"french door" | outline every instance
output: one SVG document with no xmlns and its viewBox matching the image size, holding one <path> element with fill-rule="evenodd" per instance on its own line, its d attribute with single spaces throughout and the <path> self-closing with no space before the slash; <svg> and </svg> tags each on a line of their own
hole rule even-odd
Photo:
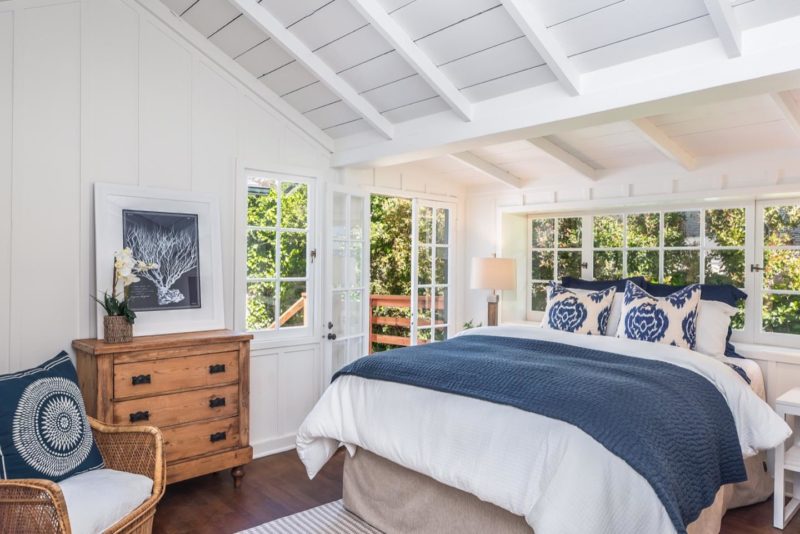
<svg viewBox="0 0 800 534">
<path fill-rule="evenodd" d="M 369 194 L 353 189 L 332 185 L 328 188 L 327 203 L 327 237 L 326 286 L 328 294 L 325 303 L 326 312 L 323 336 L 325 340 L 325 376 L 329 377 L 343 366 L 367 354 L 367 313 L 369 301 Z"/>
</svg>

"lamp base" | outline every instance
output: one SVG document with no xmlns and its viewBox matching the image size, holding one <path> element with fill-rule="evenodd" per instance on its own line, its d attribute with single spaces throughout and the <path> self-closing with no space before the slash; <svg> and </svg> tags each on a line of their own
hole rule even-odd
<svg viewBox="0 0 800 534">
<path fill-rule="evenodd" d="M 498 326 L 498 308 L 499 296 L 495 294 L 488 297 L 487 312 L 487 326 Z"/>
</svg>

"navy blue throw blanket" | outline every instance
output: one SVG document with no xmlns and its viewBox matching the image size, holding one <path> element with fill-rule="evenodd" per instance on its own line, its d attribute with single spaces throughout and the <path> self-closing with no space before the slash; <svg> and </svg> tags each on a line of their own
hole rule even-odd
<svg viewBox="0 0 800 534">
<path fill-rule="evenodd" d="M 579 428 L 627 463 L 648 481 L 663 504 L 677 531 L 681 534 L 714 499 L 723 484 L 740 482 L 747 479 L 733 416 L 721 393 L 705 377 L 672 364 L 539 340 L 473 335 L 362 358 L 338 371 L 332 379 L 345 375 L 402 383 L 507 405 L 569 423 Z"/>
</svg>

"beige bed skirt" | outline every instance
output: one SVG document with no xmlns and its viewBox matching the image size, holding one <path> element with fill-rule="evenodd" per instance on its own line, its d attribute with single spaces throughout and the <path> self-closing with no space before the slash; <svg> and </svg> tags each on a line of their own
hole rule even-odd
<svg viewBox="0 0 800 534">
<path fill-rule="evenodd" d="M 345 507 L 371 525 L 387 533 L 439 534 L 450 532 L 471 533 L 501 532 L 511 534 L 531 534 L 532 530 L 523 518 L 477 498 L 473 495 L 443 484 L 417 472 L 410 470 L 363 449 L 359 449 L 353 457 L 346 455 L 343 484 L 343 498 Z M 748 477 L 746 482 L 721 487 L 713 504 L 704 510 L 698 519 L 688 527 L 689 534 L 719 534 L 722 516 L 729 509 L 764 501 L 772 494 L 772 479 L 765 469 L 765 454 L 761 453 L 745 461 Z"/>
</svg>

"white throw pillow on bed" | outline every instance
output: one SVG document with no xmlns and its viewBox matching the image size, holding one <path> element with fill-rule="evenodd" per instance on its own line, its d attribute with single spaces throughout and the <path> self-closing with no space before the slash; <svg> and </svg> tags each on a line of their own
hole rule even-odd
<svg viewBox="0 0 800 534">
<path fill-rule="evenodd" d="M 589 335 L 604 335 L 607 330 L 609 317 L 616 288 L 612 287 L 601 291 L 581 293 L 566 288 L 555 282 L 550 282 L 547 292 L 547 303 L 542 324 L 544 328 Z"/>
<path fill-rule="evenodd" d="M 701 295 L 700 284 L 693 284 L 664 297 L 654 297 L 641 288 L 629 281 L 625 288 L 622 316 L 616 335 L 621 338 L 659 343 L 694 349 L 696 344 L 697 311 Z"/>
<path fill-rule="evenodd" d="M 621 319 L 624 295 L 624 292 L 615 292 L 613 299 L 606 330 L 604 335 L 609 336 L 615 336 Z M 569 290 L 581 295 L 586 295 L 597 291 L 574 288 L 569 288 Z M 542 327 L 546 322 L 546 315 L 542 322 Z"/>
<path fill-rule="evenodd" d="M 730 325 L 731 318 L 739 312 L 737 308 L 723 302 L 707 300 L 701 300 L 698 307 L 698 316 L 696 328 L 696 341 L 695 350 L 701 353 L 712 356 L 725 356 L 728 330 Z"/>
</svg>

